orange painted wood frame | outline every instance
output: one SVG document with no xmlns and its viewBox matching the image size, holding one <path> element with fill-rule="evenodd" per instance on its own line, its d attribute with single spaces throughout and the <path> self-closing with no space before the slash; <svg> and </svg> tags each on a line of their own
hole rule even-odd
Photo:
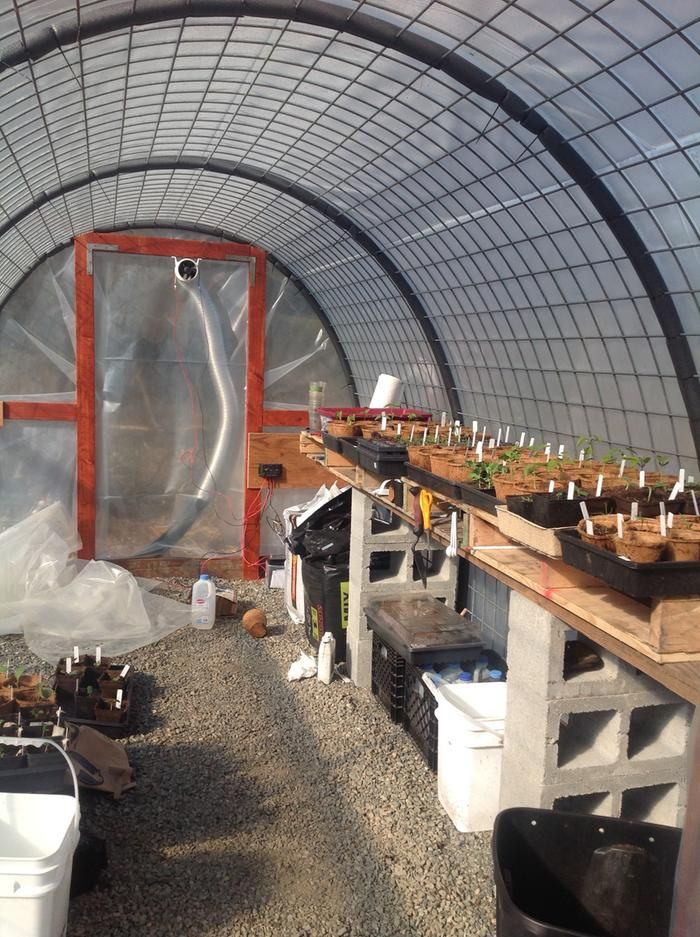
<svg viewBox="0 0 700 937">
<path fill-rule="evenodd" d="M 101 246 L 126 253 L 181 257 L 186 256 L 214 260 L 249 260 L 246 399 L 245 408 L 245 435 L 262 432 L 264 425 L 306 425 L 305 411 L 292 418 L 287 415 L 295 411 L 264 411 L 265 323 L 266 257 L 264 250 L 243 244 L 104 233 L 91 233 L 75 237 L 76 355 L 76 374 L 77 396 L 73 417 L 77 422 L 77 507 L 78 529 L 84 545 L 80 556 L 91 558 L 95 555 L 96 486 L 94 319 L 94 298 L 90 254 Z M 260 490 L 246 488 L 244 499 L 244 519 L 242 535 L 243 565 L 245 578 L 257 578 L 260 574 Z M 286 422 L 292 419 L 303 422 Z"/>
</svg>

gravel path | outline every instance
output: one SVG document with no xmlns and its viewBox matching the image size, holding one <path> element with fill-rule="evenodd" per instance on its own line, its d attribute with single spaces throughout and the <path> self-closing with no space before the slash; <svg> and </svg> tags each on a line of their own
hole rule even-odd
<svg viewBox="0 0 700 937">
<path fill-rule="evenodd" d="M 496 931 L 489 834 L 458 834 L 438 804 L 435 779 L 401 729 L 392 725 L 370 693 L 335 679 L 329 688 L 311 680 L 288 684 L 285 671 L 306 645 L 302 629 L 289 622 L 280 590 L 270 592 L 260 583 L 234 583 L 242 607 L 264 606 L 272 634 L 260 642 L 250 638 L 236 621 L 220 621 L 210 633 L 186 629 L 129 656 L 140 676 L 139 732 L 128 739 L 128 753 L 137 773 L 137 787 L 119 802 L 88 791 L 81 801 L 87 826 L 108 840 L 109 868 L 103 889 L 77 898 L 71 905 L 68 937 L 92 937 L 96 932 L 118 937 L 380 937 L 489 937 Z M 31 663 L 22 640 L 11 638 L 0 641 L 0 656 Z M 188 583 L 169 581 L 169 594 L 184 596 Z"/>
</svg>

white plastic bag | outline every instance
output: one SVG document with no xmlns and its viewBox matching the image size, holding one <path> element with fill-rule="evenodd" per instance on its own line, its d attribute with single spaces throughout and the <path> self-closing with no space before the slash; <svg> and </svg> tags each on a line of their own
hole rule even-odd
<svg viewBox="0 0 700 937">
<path fill-rule="evenodd" d="M 288 672 L 288 682 L 298 681 L 305 678 L 310 678 L 315 676 L 317 671 L 317 667 L 315 658 L 301 651 L 300 658 L 291 665 Z"/>
</svg>

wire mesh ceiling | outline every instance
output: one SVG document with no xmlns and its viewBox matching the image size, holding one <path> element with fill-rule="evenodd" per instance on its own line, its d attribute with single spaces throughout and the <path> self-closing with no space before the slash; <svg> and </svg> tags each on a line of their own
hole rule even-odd
<svg viewBox="0 0 700 937">
<path fill-rule="evenodd" d="M 40 259 L 81 231 L 161 222 L 204 227 L 272 250 L 317 298 L 344 347 L 361 396 L 368 396 L 378 370 L 393 370 L 406 380 L 408 400 L 459 409 L 462 419 L 486 419 L 562 439 L 591 431 L 611 441 L 695 459 L 700 433 L 698 362 L 700 355 L 700 24 L 696 0 L 582 0 L 319 2 L 72 2 L 19 0 L 0 17 L 0 82 L 2 86 L 0 257 L 0 295 L 7 295 Z"/>
</svg>

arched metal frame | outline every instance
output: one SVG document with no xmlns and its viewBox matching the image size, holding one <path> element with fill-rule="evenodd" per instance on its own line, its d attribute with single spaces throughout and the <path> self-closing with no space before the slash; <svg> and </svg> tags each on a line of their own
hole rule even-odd
<svg viewBox="0 0 700 937">
<path fill-rule="evenodd" d="M 277 17 L 344 32 L 394 50 L 443 72 L 477 94 L 489 100 L 532 134 L 585 193 L 624 251 L 645 289 L 665 339 L 686 410 L 696 451 L 700 454 L 700 377 L 696 372 L 690 345 L 684 332 L 679 311 L 657 263 L 611 190 L 569 142 L 518 95 L 507 89 L 500 80 L 435 42 L 392 23 L 361 12 L 349 11 L 318 0 L 308 0 L 301 6 L 290 0 L 204 0 L 196 4 L 188 0 L 163 0 L 137 10 L 118 9 L 81 17 L 73 23 L 61 22 L 54 28 L 24 34 L 24 43 L 4 51 L 0 71 L 43 56 L 68 45 L 124 27 L 150 24 L 170 19 L 217 16 Z M 454 393 L 454 384 L 446 385 L 448 393 Z M 261 171 L 259 181 L 266 181 L 267 174 Z M 443 380 L 447 373 L 440 367 Z"/>
</svg>

